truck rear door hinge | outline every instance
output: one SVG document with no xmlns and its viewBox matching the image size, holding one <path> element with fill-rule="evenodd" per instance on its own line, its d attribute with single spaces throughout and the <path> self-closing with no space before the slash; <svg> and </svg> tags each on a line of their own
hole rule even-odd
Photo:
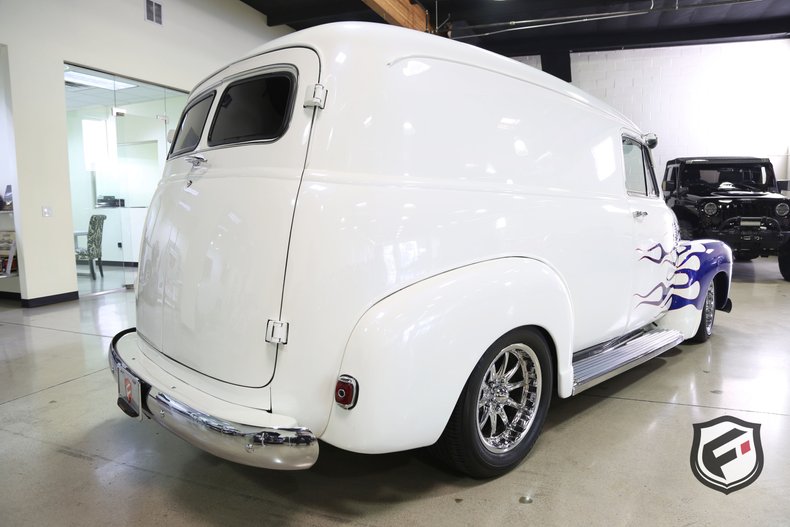
<svg viewBox="0 0 790 527">
<path fill-rule="evenodd" d="M 312 85 L 308 85 L 304 103 L 304 107 L 316 107 L 323 109 L 326 103 L 327 91 L 323 85 L 319 84 Z"/>
<path fill-rule="evenodd" d="M 287 344 L 288 339 L 289 325 L 287 322 L 268 320 L 267 323 L 265 338 L 265 342 L 276 344 Z"/>
</svg>

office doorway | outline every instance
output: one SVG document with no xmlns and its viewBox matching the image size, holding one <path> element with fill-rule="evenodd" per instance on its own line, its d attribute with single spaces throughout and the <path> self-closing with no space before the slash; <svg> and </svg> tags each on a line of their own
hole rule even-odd
<svg viewBox="0 0 790 527">
<path fill-rule="evenodd" d="M 132 288 L 136 279 L 141 235 L 147 209 L 162 172 L 168 151 L 167 131 L 174 127 L 187 99 L 185 92 L 72 64 L 64 64 L 64 82 L 66 95 L 69 163 L 74 230 L 75 257 L 77 262 L 78 290 L 81 297 Z"/>
</svg>

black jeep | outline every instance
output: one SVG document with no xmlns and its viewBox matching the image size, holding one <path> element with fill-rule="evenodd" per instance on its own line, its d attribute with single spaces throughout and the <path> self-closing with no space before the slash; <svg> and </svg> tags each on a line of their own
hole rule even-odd
<svg viewBox="0 0 790 527">
<path fill-rule="evenodd" d="M 737 260 L 747 261 L 759 256 L 778 254 L 780 270 L 784 279 L 790 281 L 790 199 L 780 194 L 771 162 L 767 159 L 740 157 L 713 157 L 709 158 L 676 158 L 667 163 L 663 187 L 665 199 L 678 218 L 682 239 L 712 238 L 721 240 L 730 245 Z"/>
</svg>

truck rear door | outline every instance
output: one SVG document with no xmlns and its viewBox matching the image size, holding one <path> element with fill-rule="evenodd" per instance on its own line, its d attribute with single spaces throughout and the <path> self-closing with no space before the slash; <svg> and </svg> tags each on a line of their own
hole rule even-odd
<svg viewBox="0 0 790 527">
<path fill-rule="evenodd" d="M 233 65 L 202 84 L 186 107 L 163 178 L 150 207 L 143 238 L 138 283 L 138 332 L 149 345 L 171 359 L 211 378 L 241 386 L 260 387 L 269 384 L 275 370 L 277 346 L 265 341 L 267 321 L 279 319 L 290 231 L 298 189 L 305 163 L 314 107 L 304 107 L 305 93 L 319 81 L 319 59 L 315 52 L 302 47 L 265 53 Z"/>
</svg>

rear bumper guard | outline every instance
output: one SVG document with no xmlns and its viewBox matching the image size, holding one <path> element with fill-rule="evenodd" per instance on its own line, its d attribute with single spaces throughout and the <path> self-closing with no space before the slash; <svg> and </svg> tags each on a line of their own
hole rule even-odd
<svg viewBox="0 0 790 527">
<path fill-rule="evenodd" d="M 263 468 L 285 470 L 309 469 L 317 459 L 319 450 L 317 438 L 308 428 L 290 428 L 251 426 L 221 419 L 207 414 L 173 398 L 162 389 L 142 378 L 123 361 L 118 352 L 118 342 L 125 336 L 134 332 L 133 328 L 117 334 L 110 343 L 109 356 L 110 369 L 114 374 L 120 365 L 139 379 L 142 386 L 143 413 L 173 433 L 195 446 L 224 459 L 243 464 Z"/>
</svg>

